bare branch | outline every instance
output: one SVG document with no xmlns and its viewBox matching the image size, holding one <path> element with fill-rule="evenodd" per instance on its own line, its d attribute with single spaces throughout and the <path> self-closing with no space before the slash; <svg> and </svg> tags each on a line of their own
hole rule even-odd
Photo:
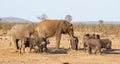
<svg viewBox="0 0 120 64">
<path fill-rule="evenodd" d="M 42 16 L 37 16 L 38 19 L 43 20 L 47 19 L 49 17 L 45 14 L 40 15 Z"/>
</svg>

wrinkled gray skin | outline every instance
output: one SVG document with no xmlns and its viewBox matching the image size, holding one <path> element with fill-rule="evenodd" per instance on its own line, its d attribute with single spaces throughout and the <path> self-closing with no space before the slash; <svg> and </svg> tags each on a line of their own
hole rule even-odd
<svg viewBox="0 0 120 64">
<path fill-rule="evenodd" d="M 21 40 L 25 37 L 31 37 L 31 36 L 34 32 L 34 30 L 32 26 L 31 28 L 31 24 L 17 24 L 13 26 L 9 32 L 10 32 L 11 40 L 11 42 L 16 52 L 19 48 L 18 46 L 18 42 L 21 38 Z"/>
<path fill-rule="evenodd" d="M 47 20 L 44 20 L 39 23 L 38 24 L 35 31 L 38 35 L 38 37 L 42 37 L 47 38 L 54 36 L 56 36 L 56 49 L 54 50 L 58 51 L 59 49 L 61 37 L 61 34 L 69 34 L 71 40 L 72 39 L 73 39 L 74 34 L 73 31 L 73 25 L 70 23 L 64 20 L 51 20 L 45 19 Z"/>
</svg>

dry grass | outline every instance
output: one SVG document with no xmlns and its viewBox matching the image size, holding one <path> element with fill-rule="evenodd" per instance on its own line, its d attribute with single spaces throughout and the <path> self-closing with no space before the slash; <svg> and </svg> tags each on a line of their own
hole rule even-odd
<svg viewBox="0 0 120 64">
<path fill-rule="evenodd" d="M 95 32 L 99 33 L 97 32 L 101 33 L 106 34 L 108 35 L 111 34 L 116 35 L 114 34 L 120 35 L 120 28 L 119 30 L 120 24 L 84 24 L 80 23 L 78 24 L 73 24 L 74 26 L 75 31 L 79 31 L 83 33 L 87 33 L 92 32 L 97 33 Z M 0 29 L 7 30 L 11 29 L 13 25 L 18 24 L 29 24 L 27 23 L 16 23 L 4 22 L 0 22 Z M 35 23 L 30 23 L 34 26 L 37 24 Z"/>
<path fill-rule="evenodd" d="M 78 31 L 84 34 L 89 33 L 96 33 L 101 34 L 101 36 L 113 35 L 120 36 L 120 27 L 119 29 L 120 25 L 120 24 L 74 24 L 74 27 L 75 31 Z"/>
</svg>

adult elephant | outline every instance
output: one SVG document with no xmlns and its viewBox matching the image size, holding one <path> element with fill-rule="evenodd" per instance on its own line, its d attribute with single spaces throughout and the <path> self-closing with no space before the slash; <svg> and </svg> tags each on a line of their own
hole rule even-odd
<svg viewBox="0 0 120 64">
<path fill-rule="evenodd" d="M 39 22 L 35 30 L 37 32 L 38 36 L 39 37 L 43 37 L 48 38 L 54 36 L 56 36 L 56 50 L 55 48 L 56 51 L 60 49 L 59 48 L 61 38 L 61 34 L 69 34 L 71 40 L 73 40 L 74 34 L 73 29 L 73 25 L 69 22 L 65 20 L 52 20 L 44 19 L 46 20 L 41 20 L 43 21 Z M 72 49 L 76 49 L 75 43 L 72 41 L 72 43 L 74 43 L 71 47 Z"/>
<path fill-rule="evenodd" d="M 30 37 L 34 32 L 34 30 L 31 24 L 17 24 L 13 26 L 9 32 L 11 33 L 9 33 L 11 37 L 10 41 L 11 39 L 11 44 L 13 45 L 14 49 L 14 51 L 18 51 L 19 47 L 18 46 L 18 40 L 19 40 L 25 37 Z"/>
</svg>

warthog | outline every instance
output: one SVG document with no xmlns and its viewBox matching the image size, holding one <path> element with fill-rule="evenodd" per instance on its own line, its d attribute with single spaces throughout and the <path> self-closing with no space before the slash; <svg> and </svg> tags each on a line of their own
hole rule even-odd
<svg viewBox="0 0 120 64">
<path fill-rule="evenodd" d="M 100 39 L 100 35 L 96 34 L 91 34 L 93 35 L 89 34 L 85 34 L 83 37 L 83 47 L 85 52 L 86 50 L 86 46 L 87 48 L 86 42 L 87 40 L 92 38 L 95 39 Z"/>
<path fill-rule="evenodd" d="M 86 50 L 86 46 L 87 48 L 86 41 L 90 38 L 90 34 L 85 34 L 83 37 L 83 46 L 85 52 Z"/>
<path fill-rule="evenodd" d="M 102 47 L 100 37 L 97 33 L 97 35 L 93 34 L 94 35 L 86 34 L 85 34 L 83 38 L 83 41 L 84 51 L 86 51 L 86 47 L 88 47 L 88 51 L 90 55 L 92 53 L 92 49 L 95 49 L 95 55 L 97 51 L 99 51 L 101 55 L 101 49 Z"/>
<path fill-rule="evenodd" d="M 102 41 L 102 48 L 106 48 L 104 49 L 109 50 L 112 48 L 112 41 L 108 39 L 101 39 Z"/>
<path fill-rule="evenodd" d="M 40 46 L 40 49 L 42 53 L 44 48 L 46 52 L 48 49 L 47 48 L 47 44 L 50 44 L 49 40 L 47 39 L 49 38 L 38 38 L 37 42 Z"/>
<path fill-rule="evenodd" d="M 89 49 L 89 51 L 88 49 L 89 53 L 91 53 L 91 49 L 95 49 L 95 54 L 98 49 L 101 55 L 101 49 L 103 48 L 107 50 L 110 50 L 112 47 L 112 41 L 108 39 L 100 39 L 100 35 L 98 34 L 89 35 L 91 34 L 87 34 L 83 37 L 87 37 L 83 40 L 84 42 L 83 41 L 84 45 L 84 49 L 86 52 L 86 47 L 90 48 Z"/>
<path fill-rule="evenodd" d="M 25 48 L 28 47 L 30 48 L 30 53 L 31 51 L 31 49 L 35 49 L 36 50 L 35 48 L 38 48 L 37 44 L 36 46 L 36 42 L 33 38 L 29 38 L 25 37 L 23 39 L 19 40 L 18 45 L 20 50 L 20 54 L 22 49 L 25 54 Z"/>
<path fill-rule="evenodd" d="M 88 51 L 90 55 L 92 53 L 92 49 L 96 50 L 95 51 L 95 55 L 98 50 L 101 55 L 101 51 L 102 45 L 101 44 L 101 40 L 99 39 L 90 38 L 90 40 L 89 38 L 86 42 L 86 46 L 88 47 Z"/>
<path fill-rule="evenodd" d="M 101 40 L 101 44 L 102 48 L 107 49 L 105 50 L 110 50 L 112 46 L 112 41 L 108 39 L 100 39 L 100 36 L 99 34 L 93 34 L 93 36 L 95 39 L 99 39 Z"/>
<path fill-rule="evenodd" d="M 37 40 L 39 41 L 34 40 L 36 39 L 24 37 L 21 41 L 20 39 L 18 44 L 19 46 L 20 52 L 21 54 L 21 49 L 23 49 L 24 54 L 25 52 L 25 48 L 28 47 L 30 48 L 30 52 L 31 54 L 31 50 L 34 49 L 36 53 L 43 52 L 43 49 L 46 45 L 46 41 L 44 39 L 43 41 L 41 37 L 40 40 L 42 41 Z M 46 46 L 46 48 L 47 48 L 47 47 Z"/>
</svg>

